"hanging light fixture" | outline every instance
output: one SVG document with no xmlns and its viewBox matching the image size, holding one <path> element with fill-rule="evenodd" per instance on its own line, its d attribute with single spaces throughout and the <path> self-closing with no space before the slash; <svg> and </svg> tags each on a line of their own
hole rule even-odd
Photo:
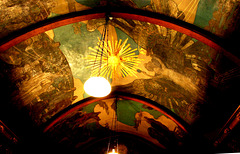
<svg viewBox="0 0 240 154">
<path fill-rule="evenodd" d="M 84 89 L 87 94 L 91 96 L 98 97 L 103 97 L 108 95 L 111 91 L 111 86 L 109 82 L 106 78 L 102 77 L 100 77 L 102 65 L 102 61 L 104 49 L 105 45 L 108 45 L 108 43 L 105 44 L 105 39 L 108 39 L 108 26 L 109 16 L 110 15 L 106 14 L 106 22 L 104 26 L 103 30 L 99 44 L 99 48 L 96 55 L 94 64 L 93 66 L 94 68 L 99 67 L 98 70 L 98 75 L 93 77 L 90 77 L 84 84 Z M 100 65 L 96 64 L 96 60 L 99 59 L 99 54 L 100 56 Z M 108 57 L 107 58 L 108 60 Z"/>
<path fill-rule="evenodd" d="M 103 77 L 92 77 L 90 78 L 85 82 L 84 87 L 85 92 L 90 95 L 96 97 L 103 97 L 108 95 L 111 91 L 111 86 L 107 79 L 106 79 Z"/>
<path fill-rule="evenodd" d="M 112 124 L 109 126 L 113 128 L 109 128 L 113 131 L 110 131 L 110 133 L 108 145 L 107 150 L 107 154 L 118 154 L 118 136 L 117 131 L 118 133 L 117 117 L 117 109 L 118 111 L 117 105 L 118 99 L 116 98 L 113 105 L 115 106 L 115 112 L 113 114 L 112 120 Z M 111 150 L 112 150 L 112 152 L 108 152 Z"/>
</svg>

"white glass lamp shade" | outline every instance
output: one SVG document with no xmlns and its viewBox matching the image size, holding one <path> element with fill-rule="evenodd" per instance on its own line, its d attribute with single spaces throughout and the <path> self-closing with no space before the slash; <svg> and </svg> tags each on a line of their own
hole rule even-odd
<svg viewBox="0 0 240 154">
<path fill-rule="evenodd" d="M 84 84 L 84 89 L 87 94 L 94 97 L 103 97 L 108 95 L 111 91 L 111 86 L 109 82 L 105 78 L 101 77 L 92 77 L 88 79 Z"/>
</svg>

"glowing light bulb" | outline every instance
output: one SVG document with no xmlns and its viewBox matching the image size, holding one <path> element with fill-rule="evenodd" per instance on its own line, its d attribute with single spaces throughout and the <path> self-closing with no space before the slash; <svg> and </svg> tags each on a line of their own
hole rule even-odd
<svg viewBox="0 0 240 154">
<path fill-rule="evenodd" d="M 92 77 L 90 78 L 85 82 L 84 87 L 85 92 L 89 95 L 96 97 L 103 97 L 108 95 L 111 91 L 111 86 L 109 82 L 105 78 L 101 77 Z"/>
<path fill-rule="evenodd" d="M 112 152 L 108 153 L 109 154 L 117 154 L 119 153 L 115 152 L 115 149 L 112 149 Z"/>
</svg>

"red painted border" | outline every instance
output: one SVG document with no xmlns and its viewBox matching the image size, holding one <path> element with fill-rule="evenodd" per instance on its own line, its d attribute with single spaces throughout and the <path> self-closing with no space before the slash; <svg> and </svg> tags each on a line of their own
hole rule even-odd
<svg viewBox="0 0 240 154">
<path fill-rule="evenodd" d="M 211 33 L 190 24 L 173 18 L 152 12 L 141 10 L 135 10 L 131 8 L 124 9 L 114 8 L 110 8 L 102 7 L 104 8 L 99 8 L 95 10 L 88 10 L 77 12 L 76 11 L 73 17 L 71 13 L 64 15 L 64 17 L 59 20 L 53 20 L 40 26 L 26 32 L 18 36 L 16 36 L 11 39 L 10 40 L 0 44 L 0 53 L 19 43 L 27 39 L 36 35 L 55 28 L 73 23 L 88 20 L 101 18 L 105 18 L 107 12 L 109 14 L 113 17 L 137 20 L 154 24 L 166 27 L 177 31 L 196 39 L 217 50 L 223 52 L 223 54 L 234 62 L 240 67 L 240 59 L 235 56 L 224 48 L 222 46 L 216 38 L 219 38 L 215 35 L 211 34 Z"/>
<path fill-rule="evenodd" d="M 181 122 L 175 117 L 172 115 L 176 115 L 172 112 L 170 111 L 166 111 L 169 110 L 159 104 L 150 100 L 145 99 L 147 98 L 142 99 L 140 96 L 125 94 L 118 93 L 116 94 L 111 94 L 105 97 L 99 98 L 90 97 L 82 100 L 71 106 L 64 111 L 58 115 L 54 116 L 57 117 L 52 121 L 45 127 L 44 132 L 46 132 L 62 119 L 64 118 L 71 113 L 83 107 L 95 102 L 102 100 L 113 98 L 120 98 L 130 100 L 132 100 L 148 106 L 160 112 L 173 121 L 184 131 L 187 133 L 189 133 L 185 125 L 184 127 L 183 121 Z M 139 98 L 137 98 L 138 96 Z"/>
<path fill-rule="evenodd" d="M 14 38 L 7 42 L 1 45 L 0 46 L 0 52 L 2 52 L 17 44 L 34 36 L 49 30 L 66 25 L 70 24 L 87 20 L 95 19 L 100 18 L 104 18 L 106 13 L 94 13 L 96 14 L 91 14 L 78 16 L 65 19 L 48 23 L 45 25 L 38 27 L 23 34 L 19 36 L 14 37 Z"/>
<path fill-rule="evenodd" d="M 188 132 L 186 128 L 174 117 L 168 113 L 164 110 L 148 102 L 141 99 L 131 97 L 122 95 L 122 96 L 119 97 L 124 99 L 131 100 L 132 100 L 148 106 L 149 107 L 150 107 L 160 112 L 173 121 L 182 129 L 187 133 Z"/>
<path fill-rule="evenodd" d="M 117 12 L 113 12 L 110 14 L 114 17 L 129 19 L 143 21 L 143 22 L 147 22 L 158 25 L 163 26 L 167 28 L 172 29 L 187 35 L 200 41 L 213 48 L 217 50 L 221 50 L 222 48 L 222 47 L 210 39 L 204 36 L 198 32 L 196 32 L 188 28 L 183 27 L 174 23 L 167 21 L 165 21 L 161 19 L 149 17 L 136 14 L 122 13 Z"/>
<path fill-rule="evenodd" d="M 205 44 L 218 51 L 223 52 L 223 53 L 226 57 L 230 59 L 239 66 L 240 66 L 240 59 L 228 51 L 219 44 L 218 41 L 210 37 L 195 29 L 192 29 L 187 26 L 185 27 L 177 23 L 175 19 L 175 22 L 171 21 L 167 21 L 157 18 L 151 17 L 135 14 L 127 13 L 115 12 L 111 12 L 111 15 L 114 17 L 129 19 L 143 21 L 143 22 L 147 22 L 161 26 L 163 26 L 167 28 L 172 29 L 187 35 L 204 43 Z M 183 21 L 181 21 L 179 22 L 183 23 Z M 189 26 L 188 22 L 186 25 L 188 24 Z"/>
</svg>

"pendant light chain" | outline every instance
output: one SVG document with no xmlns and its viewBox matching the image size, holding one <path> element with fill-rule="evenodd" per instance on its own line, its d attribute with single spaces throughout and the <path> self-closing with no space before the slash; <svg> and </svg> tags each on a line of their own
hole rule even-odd
<svg viewBox="0 0 240 154">
<path fill-rule="evenodd" d="M 118 99 L 116 96 L 115 107 L 116 105 L 115 118 L 115 135 L 116 139 L 117 153 L 118 151 L 118 125 L 117 121 L 118 113 Z"/>
<path fill-rule="evenodd" d="M 98 47 L 100 48 L 97 50 L 97 54 L 96 54 L 93 67 L 95 67 L 99 53 L 100 51 L 100 59 L 99 70 L 98 75 L 99 77 L 101 73 L 102 59 L 105 46 L 105 40 L 107 36 L 107 42 L 106 42 L 108 46 L 108 27 L 109 15 L 106 14 L 105 22 L 104 27 L 102 31 L 101 37 L 99 43 Z M 108 54 L 106 55 L 107 57 L 107 66 L 108 64 Z"/>
<path fill-rule="evenodd" d="M 111 130 L 110 133 L 108 145 L 107 149 L 107 153 L 109 153 L 110 147 L 112 142 L 113 149 L 117 148 L 116 149 L 117 154 L 118 152 L 118 133 L 117 135 L 118 130 L 117 115 L 118 105 L 117 101 L 118 103 L 118 98 L 116 97 L 115 101 L 113 103 L 113 108 L 115 109 L 115 113 L 114 111 L 112 115 L 112 120 L 111 124 L 112 123 L 109 129 Z"/>
<path fill-rule="evenodd" d="M 108 80 L 108 76 L 107 75 L 107 80 L 103 75 L 102 77 L 100 76 L 105 74 L 103 73 L 102 72 L 102 67 L 103 63 L 104 65 L 106 64 L 102 61 L 105 60 L 103 56 L 107 56 L 107 64 L 108 62 L 108 53 L 103 53 L 107 50 L 109 49 L 105 48 L 106 44 L 105 45 L 106 39 L 108 42 L 108 25 L 109 15 L 106 14 L 106 22 L 104 25 L 104 27 L 101 34 L 101 38 L 98 43 L 97 49 L 94 49 L 95 53 L 96 53 L 94 62 L 91 68 L 91 71 L 92 73 L 94 68 L 96 71 L 96 75 L 94 72 L 90 77 L 84 84 L 84 90 L 88 95 L 96 97 L 103 97 L 108 95 L 111 91 L 111 85 Z M 96 62 L 99 61 L 99 63 Z M 104 55 L 105 54 L 107 55 Z"/>
</svg>

